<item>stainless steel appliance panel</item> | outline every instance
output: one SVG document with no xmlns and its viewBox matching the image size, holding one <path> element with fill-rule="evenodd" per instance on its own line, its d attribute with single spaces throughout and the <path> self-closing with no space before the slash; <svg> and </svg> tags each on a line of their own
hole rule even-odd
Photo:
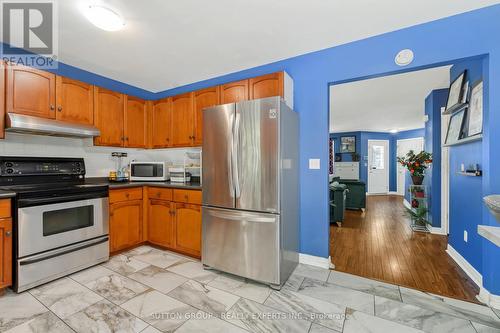
<svg viewBox="0 0 500 333">
<path fill-rule="evenodd" d="M 236 208 L 246 210 L 279 213 L 279 208 L 279 132 L 280 100 L 279 96 L 257 100 L 247 101 L 236 104 L 236 113 L 234 135 L 236 143 L 233 152 L 234 168 L 235 172 L 234 177 L 236 200 Z"/>
<path fill-rule="evenodd" d="M 37 255 L 17 260 L 16 265 L 17 276 L 15 290 L 20 292 L 67 275 L 94 265 L 107 261 L 109 258 L 109 241 L 107 235 L 100 238 L 85 242 L 50 251 Z"/>
<path fill-rule="evenodd" d="M 202 212 L 203 223 L 202 260 L 203 264 L 216 269 L 255 280 L 276 285 L 280 284 L 280 220 L 279 215 L 264 213 L 257 213 L 233 210 L 203 207 Z"/>
<path fill-rule="evenodd" d="M 203 161 L 202 170 L 202 180 L 203 186 L 202 201 L 204 205 L 230 208 L 234 208 L 235 204 L 234 193 L 235 189 L 233 181 L 232 165 L 233 135 L 233 126 L 235 115 L 235 104 L 228 104 L 205 109 L 203 115 L 203 146 L 202 157 Z"/>
<path fill-rule="evenodd" d="M 67 202 L 45 205 L 22 208 L 18 208 L 18 257 L 22 258 L 30 255 L 75 243 L 109 234 L 109 215 L 108 198 L 93 199 Z M 91 212 L 84 210 L 89 208 Z"/>
</svg>

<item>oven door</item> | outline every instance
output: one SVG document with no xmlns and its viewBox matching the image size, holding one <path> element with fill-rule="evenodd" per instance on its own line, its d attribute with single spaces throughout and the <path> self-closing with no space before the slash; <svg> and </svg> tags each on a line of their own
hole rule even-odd
<svg viewBox="0 0 500 333">
<path fill-rule="evenodd" d="M 108 207 L 108 198 L 97 198 L 93 199 L 88 199 L 20 208 L 18 210 L 18 259 L 23 257 L 89 240 L 105 235 L 109 234 Z"/>
</svg>

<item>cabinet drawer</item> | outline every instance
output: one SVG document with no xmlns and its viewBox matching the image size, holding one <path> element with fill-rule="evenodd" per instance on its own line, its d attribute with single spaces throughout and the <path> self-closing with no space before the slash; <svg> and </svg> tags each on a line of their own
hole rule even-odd
<svg viewBox="0 0 500 333">
<path fill-rule="evenodd" d="M 201 201 L 202 195 L 201 191 L 197 190 L 186 190 L 174 189 L 173 192 L 173 200 L 176 202 L 189 203 L 194 204 L 201 205 Z"/>
<path fill-rule="evenodd" d="M 122 189 L 111 190 L 109 194 L 109 202 L 111 203 L 127 201 L 132 200 L 138 200 L 142 199 L 143 195 L 142 191 L 142 187 L 138 188 L 134 188 Z"/>
<path fill-rule="evenodd" d="M 3 199 L 5 200 L 0 200 L 0 218 L 7 218 L 11 217 L 11 200 L 9 199 Z"/>
<path fill-rule="evenodd" d="M 148 196 L 150 199 L 154 199 L 171 201 L 173 196 L 172 193 L 172 189 L 166 188 L 159 188 L 151 187 L 149 188 L 148 189 Z"/>
</svg>

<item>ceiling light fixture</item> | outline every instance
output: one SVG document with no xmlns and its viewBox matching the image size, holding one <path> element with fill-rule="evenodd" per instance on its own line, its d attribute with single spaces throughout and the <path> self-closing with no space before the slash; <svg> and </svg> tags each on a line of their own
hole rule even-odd
<svg viewBox="0 0 500 333">
<path fill-rule="evenodd" d="M 390 133 L 394 134 L 399 132 L 398 131 L 397 129 L 393 129 L 389 131 L 391 132 Z"/>
<path fill-rule="evenodd" d="M 395 63 L 400 66 L 406 66 L 412 63 L 414 59 L 414 52 L 410 49 L 403 49 L 405 50 L 401 50 L 396 56 L 395 59 Z"/>
<path fill-rule="evenodd" d="M 108 8 L 101 6 L 91 5 L 86 8 L 84 13 L 87 19 L 93 24 L 99 28 L 108 31 L 117 31 L 121 29 L 125 26 L 125 23 L 121 16 L 112 10 Z"/>
</svg>

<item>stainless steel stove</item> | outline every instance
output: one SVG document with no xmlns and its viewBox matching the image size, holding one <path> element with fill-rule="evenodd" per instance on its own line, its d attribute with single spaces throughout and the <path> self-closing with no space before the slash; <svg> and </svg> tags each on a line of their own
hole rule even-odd
<svg viewBox="0 0 500 333">
<path fill-rule="evenodd" d="M 15 245 L 14 250 L 14 290 L 20 292 L 102 262 L 109 259 L 108 187 L 105 185 L 85 184 L 85 167 L 84 160 L 80 158 L 43 158 L 21 157 L 0 157 L 0 189 L 16 192 L 13 208 Z"/>
</svg>

